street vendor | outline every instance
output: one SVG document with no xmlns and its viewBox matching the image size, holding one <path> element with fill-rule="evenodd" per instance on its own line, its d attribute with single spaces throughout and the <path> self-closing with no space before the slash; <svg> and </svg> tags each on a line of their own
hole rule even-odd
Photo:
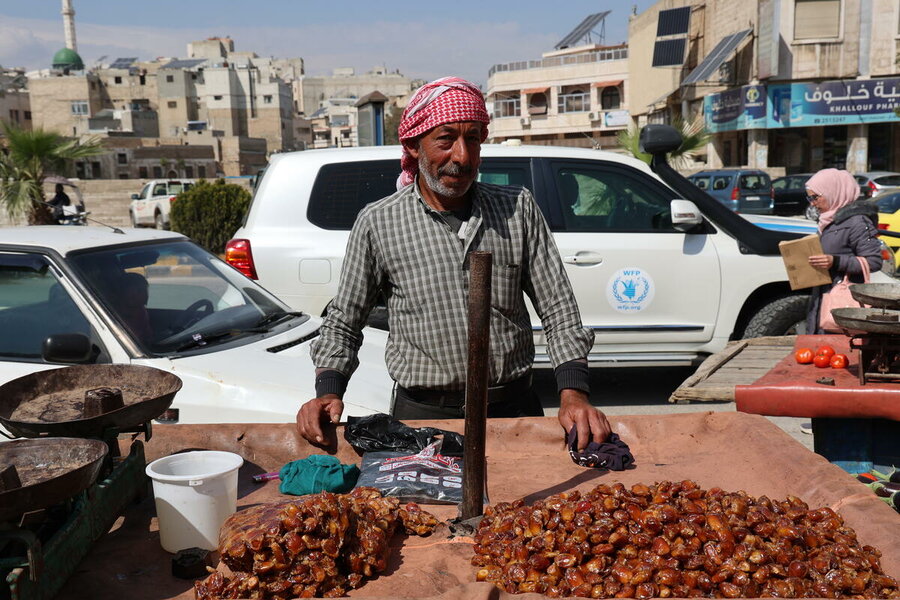
<svg viewBox="0 0 900 600">
<path fill-rule="evenodd" d="M 492 252 L 493 261 L 490 330 L 488 417 L 543 416 L 541 404 L 532 387 L 533 331 L 523 295 L 528 294 L 545 330 L 560 399 L 559 422 L 567 432 L 576 425 L 579 450 L 607 439 L 611 429 L 605 415 L 590 404 L 587 355 L 593 343 L 593 332 L 583 327 L 576 301 L 551 233 L 529 190 L 518 186 L 500 186 L 477 182 L 481 146 L 488 134 L 489 119 L 481 91 L 469 81 L 449 76 L 421 86 L 403 112 L 398 132 L 403 149 L 397 193 L 364 207 L 352 228 L 337 294 L 331 303 L 310 353 L 316 368 L 316 396 L 299 409 L 296 422 L 302 436 L 313 443 L 324 444 L 323 422 L 337 422 L 343 410 L 342 398 L 350 376 L 356 368 L 364 325 L 379 295 L 386 296 L 390 331 L 386 349 L 386 362 L 395 387 L 392 416 L 398 419 L 443 419 L 464 417 L 467 352 L 468 253 L 476 250 Z"/>
</svg>

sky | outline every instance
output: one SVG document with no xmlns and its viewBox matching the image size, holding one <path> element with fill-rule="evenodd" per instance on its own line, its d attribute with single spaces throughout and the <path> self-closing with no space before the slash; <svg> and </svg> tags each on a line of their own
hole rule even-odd
<svg viewBox="0 0 900 600">
<path fill-rule="evenodd" d="M 251 51 L 261 56 L 303 57 L 307 75 L 328 75 L 335 67 L 352 67 L 361 74 L 380 64 L 410 77 L 430 80 L 446 75 L 458 75 L 486 87 L 488 71 L 493 64 L 540 58 L 590 14 L 612 9 L 606 21 L 606 44 L 626 42 L 628 18 L 633 9 L 640 13 L 653 4 L 654 0 L 567 0 L 563 2 L 527 0 L 453 0 L 449 2 L 380 0 L 374 3 L 351 0 L 336 2 L 301 0 L 257 0 L 253 2 L 230 0 L 74 0 L 77 47 L 87 67 L 126 56 L 148 61 L 157 57 L 185 57 L 187 43 L 215 36 L 231 36 L 237 51 Z M 53 54 L 65 45 L 59 0 L 0 0 L 0 66 L 33 69 L 49 67 Z"/>
</svg>

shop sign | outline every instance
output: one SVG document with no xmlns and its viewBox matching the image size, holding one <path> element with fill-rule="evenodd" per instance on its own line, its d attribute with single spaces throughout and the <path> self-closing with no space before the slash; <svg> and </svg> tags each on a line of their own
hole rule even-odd
<svg viewBox="0 0 900 600">
<path fill-rule="evenodd" d="M 900 108 L 900 77 L 859 81 L 830 81 L 818 83 L 803 83 L 768 85 L 769 104 L 767 118 L 768 128 L 774 128 L 858 124 L 875 122 L 900 121 L 896 109 Z"/>
<path fill-rule="evenodd" d="M 630 122 L 630 116 L 628 110 L 614 110 L 612 111 L 608 111 L 604 113 L 604 126 L 608 128 L 611 127 L 620 127 L 627 126 Z"/>
<path fill-rule="evenodd" d="M 766 95 L 765 86 L 759 85 L 748 85 L 720 93 L 707 95 L 704 99 L 704 113 L 707 131 L 711 133 L 748 129 L 766 129 Z"/>
</svg>

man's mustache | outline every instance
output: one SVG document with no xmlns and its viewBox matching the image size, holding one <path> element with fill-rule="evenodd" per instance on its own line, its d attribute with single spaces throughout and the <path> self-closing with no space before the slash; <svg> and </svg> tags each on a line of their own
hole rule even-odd
<svg viewBox="0 0 900 600">
<path fill-rule="evenodd" d="M 465 165 L 460 165 L 455 163 L 451 163 L 438 169 L 438 175 L 441 176 L 447 175 L 452 176 L 471 175 L 475 171 L 471 166 Z"/>
</svg>

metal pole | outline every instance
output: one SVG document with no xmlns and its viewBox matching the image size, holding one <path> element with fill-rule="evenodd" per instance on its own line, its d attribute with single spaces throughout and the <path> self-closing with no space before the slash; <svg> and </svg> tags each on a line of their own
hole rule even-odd
<svg viewBox="0 0 900 600">
<path fill-rule="evenodd" d="M 492 259 L 491 252 L 475 251 L 468 255 L 470 273 L 468 307 L 468 356 L 465 409 L 464 469 L 462 487 L 463 499 L 460 509 L 460 517 L 463 521 L 483 514 L 483 500 L 486 472 L 485 453 L 487 402 L 489 367 L 489 341 Z"/>
</svg>

